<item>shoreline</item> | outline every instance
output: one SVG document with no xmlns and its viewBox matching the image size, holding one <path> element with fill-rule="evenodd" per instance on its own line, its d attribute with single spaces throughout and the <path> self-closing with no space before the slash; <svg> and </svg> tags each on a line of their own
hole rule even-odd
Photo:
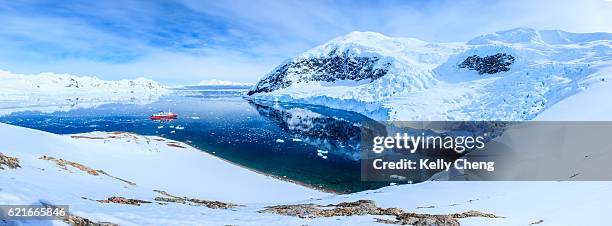
<svg viewBox="0 0 612 226">
<path fill-rule="evenodd" d="M 136 133 L 131 132 L 119 131 L 95 131 L 98 132 L 113 134 L 132 134 L 137 136 L 148 137 L 154 140 L 157 139 L 162 139 L 168 142 L 172 142 L 180 145 L 186 148 L 191 148 L 198 151 L 198 152 L 209 156 L 215 158 L 224 162 L 243 169 L 268 177 L 281 181 L 287 182 L 301 186 L 310 189 L 323 192 L 332 195 L 336 195 L 349 194 L 351 193 L 344 193 L 336 191 L 336 190 L 319 187 L 295 180 L 287 178 L 264 172 L 241 165 L 215 155 L 208 152 L 203 149 L 195 147 L 194 146 L 184 142 L 178 141 L 164 137 L 152 135 L 144 135 Z M 51 133 L 53 134 L 73 138 L 77 138 L 77 140 L 79 136 L 90 134 L 92 132 L 85 132 L 87 133 L 65 134 L 59 134 Z M 41 130 L 34 129 L 34 130 L 41 131 Z"/>
<path fill-rule="evenodd" d="M 233 162 L 208 152 L 203 149 L 196 147 L 184 142 L 178 141 L 163 137 L 157 136 L 151 136 L 134 133 L 131 133 L 141 136 L 148 137 L 157 138 L 161 138 L 169 141 L 176 142 L 181 144 L 192 148 L 198 151 L 232 165 L 248 170 L 252 172 L 279 180 L 295 184 L 311 189 L 327 193 L 331 195 L 336 195 L 349 194 L 351 193 L 344 193 L 330 189 L 319 187 L 302 182 L 287 178 L 268 173 L 263 172 L 259 170 L 247 167 Z M 115 131 L 110 132 L 106 132 L 109 133 L 117 132 L 124 133 L 130 133 L 132 132 Z M 71 136 L 78 135 L 80 134 L 66 134 L 66 136 Z"/>
</svg>

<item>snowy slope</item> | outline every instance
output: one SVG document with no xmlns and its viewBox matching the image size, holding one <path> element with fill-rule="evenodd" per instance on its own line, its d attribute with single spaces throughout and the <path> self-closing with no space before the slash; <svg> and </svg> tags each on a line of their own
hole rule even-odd
<svg viewBox="0 0 612 226">
<path fill-rule="evenodd" d="M 281 101 L 308 103 L 355 111 L 377 119 L 412 120 L 527 120 L 532 119 L 549 107 L 563 99 L 579 92 L 592 84 L 609 80 L 609 73 L 598 73 L 612 68 L 612 34 L 604 33 L 579 34 L 553 30 L 535 30 L 524 27 L 474 38 L 466 43 L 432 43 L 406 38 L 393 38 L 370 32 L 353 32 L 317 47 L 282 64 L 261 80 L 249 93 L 254 98 Z M 363 75 L 346 77 L 345 73 Z M 370 60 L 363 63 L 364 58 Z"/>
<path fill-rule="evenodd" d="M 194 207 L 184 204 L 171 204 L 164 206 L 155 203 L 149 205 L 135 206 L 107 203 L 99 203 L 93 200 L 104 200 L 112 196 L 153 201 L 154 197 L 164 196 L 152 190 L 162 190 L 175 195 L 247 205 L 254 203 L 264 204 L 274 202 L 298 201 L 327 196 L 328 194 L 260 174 L 230 163 L 184 144 L 158 137 L 148 137 L 125 133 L 107 133 L 99 132 L 69 136 L 61 136 L 48 133 L 4 124 L 0 124 L 0 135 L 4 141 L 0 143 L 0 152 L 5 155 L 19 159 L 20 168 L 0 170 L 0 204 L 36 204 L 42 202 L 54 204 L 69 204 L 73 213 L 97 221 L 108 221 L 124 225 L 201 225 L 202 219 L 206 219 L 212 225 L 221 225 L 232 220 L 233 210 L 215 210 L 202 207 Z M 41 159 L 43 155 L 74 162 L 95 170 L 102 170 L 110 175 L 92 175 L 81 169 L 68 165 L 63 168 L 52 161 Z"/>
<path fill-rule="evenodd" d="M 372 225 L 387 225 L 375 223 L 376 218 L 394 219 L 390 216 L 357 214 L 350 216 L 303 218 L 258 212 L 271 205 L 312 203 L 323 205 L 362 200 L 373 200 L 381 208 L 398 208 L 409 212 L 435 214 L 451 214 L 475 210 L 500 216 L 505 218 L 490 218 L 478 217 L 458 219 L 461 225 L 525 225 L 542 220 L 547 225 L 594 225 L 605 222 L 611 199 L 612 182 L 443 182 L 431 181 L 414 185 L 393 186 L 371 191 L 342 195 L 327 194 L 250 171 L 195 149 L 185 144 L 158 137 L 141 136 L 127 133 L 104 133 L 100 132 L 63 136 L 4 124 L 0 124 L 0 134 L 5 142 L 0 142 L 0 153 L 5 156 L 18 158 L 20 167 L 12 169 L 0 164 L 0 204 L 69 204 L 71 214 L 97 222 L 103 221 L 123 225 Z M 227 209 L 214 209 L 188 202 L 184 203 L 165 202 L 154 199 L 165 196 L 153 190 L 161 190 L 175 196 L 236 204 L 240 205 Z M 118 203 L 104 203 L 95 200 L 106 200 L 113 196 L 149 201 L 138 206 Z M 17 225 L 41 225 L 41 221 L 21 222 L 17 224 L 0 220 L 0 224 Z M 72 162 L 59 165 L 49 157 Z M 66 225 L 60 221 L 54 221 L 53 225 Z"/>
<path fill-rule="evenodd" d="M 149 103 L 156 100 L 161 96 L 169 92 L 167 89 L 155 81 L 143 78 L 131 80 L 108 81 L 99 79 L 95 77 L 83 77 L 67 74 L 44 73 L 33 75 L 15 74 L 5 71 L 0 70 L 0 114 L 6 114 L 24 109 L 30 110 L 51 111 L 69 110 L 82 107 L 87 107 L 98 106 L 105 103 L 118 102 Z"/>
<path fill-rule="evenodd" d="M 539 115 L 533 120 L 548 121 L 612 121 L 612 106 L 611 102 L 612 94 L 612 82 L 601 82 L 603 83 L 593 85 L 580 92 L 561 101 Z M 602 71 L 600 72 L 612 75 L 612 70 Z"/>
</svg>

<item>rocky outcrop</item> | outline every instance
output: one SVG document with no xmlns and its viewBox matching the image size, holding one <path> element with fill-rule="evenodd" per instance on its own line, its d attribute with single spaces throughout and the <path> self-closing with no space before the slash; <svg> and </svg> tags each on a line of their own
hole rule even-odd
<svg viewBox="0 0 612 226">
<path fill-rule="evenodd" d="M 289 205 L 282 205 L 266 207 L 264 210 L 258 211 L 261 213 L 272 213 L 282 215 L 304 218 L 334 217 L 343 216 L 368 215 L 380 215 L 395 216 L 395 220 L 381 219 L 377 219 L 377 222 L 390 224 L 411 225 L 424 226 L 428 225 L 445 226 L 459 226 L 458 218 L 464 218 L 473 217 L 502 218 L 497 215 L 473 211 L 454 214 L 440 215 L 424 214 L 408 212 L 397 208 L 384 208 L 378 207 L 374 201 L 370 200 L 359 200 L 352 202 L 344 202 L 334 205 L 333 204 L 327 205 L 303 204 Z"/>
<path fill-rule="evenodd" d="M 113 196 L 105 200 L 96 200 L 97 202 L 102 203 L 111 203 L 122 204 L 139 206 L 142 204 L 146 204 L 151 203 L 153 202 L 143 200 L 135 199 L 124 198 L 124 197 Z"/>
<path fill-rule="evenodd" d="M 70 214 L 65 217 L 64 216 L 63 222 L 64 222 L 69 225 L 74 226 L 118 226 L 120 225 L 108 222 L 95 222 L 83 217 L 78 216 Z"/>
<path fill-rule="evenodd" d="M 3 153 L 0 152 L 0 170 L 4 170 L 5 168 L 12 169 L 18 168 L 22 167 L 19 165 L 19 159 L 15 157 L 11 157 L 3 154 Z"/>
<path fill-rule="evenodd" d="M 163 203 L 169 203 L 167 202 L 177 203 L 195 206 L 205 206 L 212 209 L 231 209 L 241 205 L 236 204 L 217 201 L 213 201 L 197 199 L 195 198 L 181 197 L 173 195 L 161 190 L 154 190 L 154 191 L 164 196 L 162 197 L 157 197 L 153 200 Z"/>
<path fill-rule="evenodd" d="M 56 165 L 62 169 L 68 172 L 72 172 L 68 169 L 68 166 L 70 166 L 87 173 L 94 176 L 104 175 L 114 179 L 119 180 L 132 186 L 133 186 L 137 185 L 133 182 L 117 177 L 111 175 L 102 170 L 97 170 L 76 162 L 66 160 L 62 159 L 58 159 L 50 156 L 43 156 L 38 159 L 54 162 L 55 162 Z"/>
<path fill-rule="evenodd" d="M 293 83 L 297 83 L 315 81 L 333 82 L 339 80 L 348 80 L 357 81 L 366 80 L 373 81 L 387 74 L 391 63 L 379 63 L 379 57 L 356 56 L 347 51 L 341 52 L 337 50 L 333 50 L 326 57 L 298 58 L 279 66 L 261 80 L 253 89 L 248 92 L 248 96 L 257 93 L 265 93 L 288 87 Z"/>
<path fill-rule="evenodd" d="M 477 71 L 480 74 L 493 74 L 510 70 L 510 64 L 514 63 L 515 59 L 512 55 L 504 53 L 498 53 L 493 55 L 482 57 L 475 55 L 467 57 L 463 62 L 458 65 L 458 67 Z"/>
</svg>

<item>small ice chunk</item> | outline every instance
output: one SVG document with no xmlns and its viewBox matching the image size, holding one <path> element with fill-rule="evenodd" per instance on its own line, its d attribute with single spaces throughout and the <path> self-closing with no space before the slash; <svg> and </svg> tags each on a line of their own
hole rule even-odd
<svg viewBox="0 0 612 226">
<path fill-rule="evenodd" d="M 296 138 L 291 139 L 295 142 L 300 142 L 303 140 L 298 138 Z"/>
<path fill-rule="evenodd" d="M 169 132 L 171 133 L 175 133 L 177 131 L 173 130 L 171 131 Z"/>
<path fill-rule="evenodd" d="M 200 117 L 194 116 L 195 117 L 191 117 L 191 119 L 200 119 Z"/>
<path fill-rule="evenodd" d="M 323 154 L 319 152 L 320 153 L 317 153 L 318 156 L 323 157 L 324 155 Z"/>
<path fill-rule="evenodd" d="M 159 129 L 165 128 L 163 127 L 165 126 L 161 125 L 156 127 Z"/>
<path fill-rule="evenodd" d="M 176 128 L 173 126 L 169 126 L 169 128 Z"/>
<path fill-rule="evenodd" d="M 317 150 L 318 153 L 327 154 L 328 152 L 329 151 L 318 149 L 320 150 Z"/>
<path fill-rule="evenodd" d="M 284 143 L 284 140 L 282 139 L 276 139 L 276 142 L 279 143 Z"/>
<path fill-rule="evenodd" d="M 327 159 L 329 157 L 327 156 L 322 156 L 323 159 Z"/>
<path fill-rule="evenodd" d="M 392 179 L 403 180 L 407 179 L 406 178 L 406 177 L 398 175 L 393 174 L 393 175 L 388 176 Z"/>
</svg>

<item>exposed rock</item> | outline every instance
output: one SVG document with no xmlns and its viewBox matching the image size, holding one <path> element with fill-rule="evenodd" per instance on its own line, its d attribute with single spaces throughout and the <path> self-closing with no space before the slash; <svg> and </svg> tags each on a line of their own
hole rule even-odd
<svg viewBox="0 0 612 226">
<path fill-rule="evenodd" d="M 106 200 L 96 200 L 97 202 L 104 203 L 112 203 L 123 204 L 139 206 L 142 204 L 146 204 L 151 203 L 153 202 L 143 200 L 135 199 L 130 199 L 122 197 L 114 196 L 112 197 L 111 197 Z"/>
<path fill-rule="evenodd" d="M 108 222 L 94 222 L 86 218 L 70 214 L 63 218 L 64 222 L 72 226 L 118 226 L 120 225 L 116 224 Z"/>
<path fill-rule="evenodd" d="M 236 204 L 217 201 L 213 201 L 197 199 L 193 198 L 183 197 L 172 195 L 164 191 L 158 190 L 154 190 L 154 191 L 167 197 L 157 197 L 153 200 L 160 202 L 170 202 L 190 205 L 197 206 L 206 206 L 207 208 L 218 209 L 230 209 L 241 205 Z"/>
<path fill-rule="evenodd" d="M 73 226 L 118 226 L 120 225 L 116 224 L 108 222 L 95 222 L 83 217 L 78 216 L 74 215 L 69 212 L 68 211 L 64 217 L 63 217 L 62 221 L 67 224 Z M 51 204 L 45 203 L 41 203 L 44 207 L 48 207 L 55 208 L 56 206 Z"/>
<path fill-rule="evenodd" d="M 57 166 L 66 171 L 71 172 L 68 168 L 67 166 L 71 166 L 87 173 L 94 176 L 104 175 L 121 181 L 133 186 L 137 185 L 136 184 L 130 181 L 113 176 L 109 174 L 102 170 L 96 170 L 82 164 L 75 162 L 62 159 L 57 159 L 53 157 L 49 156 L 43 156 L 38 159 L 45 160 L 55 162 Z"/>
<path fill-rule="evenodd" d="M 535 225 L 540 224 L 544 222 L 545 221 L 541 219 L 539 220 L 531 223 L 528 225 Z"/>
<path fill-rule="evenodd" d="M 47 156 L 43 156 L 38 159 L 52 161 L 54 162 L 60 167 L 65 170 L 68 170 L 67 165 L 71 166 L 80 170 L 86 172 L 91 175 L 97 176 L 99 175 L 98 171 L 97 171 L 79 163 L 74 162 L 61 159 L 57 159 L 53 157 Z"/>
<path fill-rule="evenodd" d="M 515 59 L 512 55 L 504 53 L 498 53 L 493 55 L 482 57 L 475 55 L 467 57 L 463 62 L 458 65 L 461 68 L 467 68 L 472 70 L 476 70 L 480 74 L 494 74 L 500 72 L 508 71 L 510 69 L 509 66 L 513 63 Z"/>
<path fill-rule="evenodd" d="M 453 218 L 461 218 L 476 217 L 495 218 L 500 218 L 500 217 L 493 214 L 488 213 L 484 213 L 477 211 L 470 211 L 466 212 L 453 214 L 449 215 Z"/>
<path fill-rule="evenodd" d="M 171 147 L 182 148 L 183 148 L 183 149 L 187 147 L 181 145 L 180 143 L 176 142 L 167 142 L 166 145 Z"/>
<path fill-rule="evenodd" d="M 328 205 L 324 206 L 320 205 L 310 204 L 285 205 L 271 206 L 259 211 L 261 213 L 271 213 L 290 216 L 294 216 L 302 218 L 334 217 L 341 216 L 368 215 L 382 215 L 395 216 L 395 220 L 381 219 L 376 219 L 377 222 L 382 223 L 406 225 L 414 225 L 423 226 L 427 225 L 446 226 L 459 226 L 458 218 L 476 217 L 501 218 L 493 214 L 483 213 L 476 211 L 471 211 L 462 213 L 443 215 L 422 214 L 418 213 L 406 212 L 404 210 L 396 208 L 384 208 L 378 207 L 374 201 L 370 200 L 359 200 L 354 202 L 344 202 L 334 205 Z"/>
<path fill-rule="evenodd" d="M 22 167 L 19 165 L 19 159 L 15 157 L 11 157 L 3 154 L 3 153 L 0 152 L 0 170 L 4 170 L 5 168 L 12 169 L 18 168 Z M 4 164 L 4 168 L 3 166 Z"/>
<path fill-rule="evenodd" d="M 114 179 L 119 180 L 132 186 L 136 186 L 136 183 L 130 181 L 117 177 L 111 175 L 102 170 L 95 170 L 99 173 L 103 175 L 105 175 Z"/>
<path fill-rule="evenodd" d="M 318 81 L 333 82 L 337 80 L 352 80 L 354 81 L 367 80 L 373 81 L 387 74 L 390 66 L 390 63 L 379 64 L 379 57 L 369 57 L 355 56 L 347 51 L 341 52 L 334 50 L 329 53 L 326 57 L 296 59 L 290 62 L 283 64 L 276 68 L 257 84 L 253 89 L 248 92 L 248 96 L 257 93 L 264 93 L 288 87 L 294 82 L 301 82 Z M 288 77 L 292 77 L 291 81 Z"/>
</svg>

